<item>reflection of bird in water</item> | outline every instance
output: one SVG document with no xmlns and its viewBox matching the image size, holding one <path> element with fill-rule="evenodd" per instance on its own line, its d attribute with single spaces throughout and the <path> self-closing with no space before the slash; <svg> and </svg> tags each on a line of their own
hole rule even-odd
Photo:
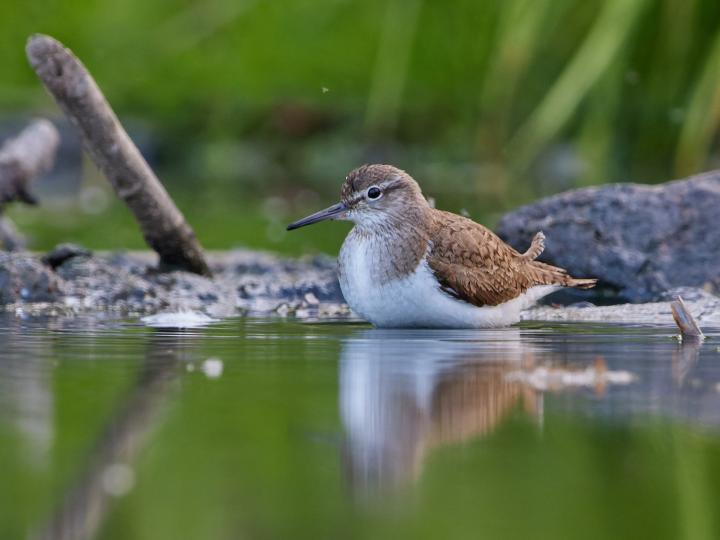
<svg viewBox="0 0 720 540">
<path fill-rule="evenodd" d="M 346 435 L 343 458 L 348 479 L 352 487 L 360 491 L 399 485 L 419 475 L 426 453 L 434 447 L 466 440 L 489 433 L 511 412 L 523 397 L 532 411 L 535 405 L 534 393 L 519 384 L 506 379 L 506 373 L 532 360 L 532 354 L 516 328 L 482 334 L 483 342 L 472 342 L 462 338 L 478 338 L 477 334 L 371 330 L 345 342 L 341 355 L 340 376 L 340 408 Z"/>
</svg>

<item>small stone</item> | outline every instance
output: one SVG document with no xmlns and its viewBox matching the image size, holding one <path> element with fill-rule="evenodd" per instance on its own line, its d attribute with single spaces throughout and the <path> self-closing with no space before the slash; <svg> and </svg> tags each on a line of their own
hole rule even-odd
<svg viewBox="0 0 720 540">
<path fill-rule="evenodd" d="M 115 463 L 106 467 L 102 472 L 101 483 L 103 490 L 109 495 L 116 497 L 120 497 L 129 493 L 135 485 L 135 474 L 132 468 L 125 464 L 119 463 Z"/>
<path fill-rule="evenodd" d="M 166 312 L 144 317 L 140 320 L 147 326 L 159 328 L 178 328 L 182 329 L 191 328 L 196 328 L 206 326 L 216 320 L 200 312 L 186 311 L 180 311 L 178 312 Z"/>
<path fill-rule="evenodd" d="M 83 247 L 72 243 L 62 243 L 57 245 L 54 249 L 47 253 L 42 259 L 43 262 L 55 269 L 71 258 L 82 256 L 87 257 L 91 255 L 90 251 Z"/>
<path fill-rule="evenodd" d="M 32 303 L 45 302 L 53 302 L 59 300 L 64 292 L 63 281 L 36 258 L 26 253 L 11 253 L 0 251 L 0 305 L 18 302 Z"/>
<path fill-rule="evenodd" d="M 207 358 L 202 364 L 201 368 L 206 377 L 212 379 L 219 378 L 222 374 L 224 365 L 221 359 L 217 358 Z"/>
</svg>

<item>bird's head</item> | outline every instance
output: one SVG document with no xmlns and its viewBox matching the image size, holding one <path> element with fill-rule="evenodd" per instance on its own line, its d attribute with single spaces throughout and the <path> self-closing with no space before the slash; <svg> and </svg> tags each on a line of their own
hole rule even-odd
<svg viewBox="0 0 720 540">
<path fill-rule="evenodd" d="M 416 181 L 404 171 L 390 165 L 374 164 L 360 167 L 350 172 L 342 186 L 340 202 L 332 206 L 290 224 L 286 229 L 291 230 L 329 219 L 336 220 L 349 220 L 362 227 L 370 227 L 409 217 L 414 210 L 425 209 L 429 207 Z"/>
</svg>

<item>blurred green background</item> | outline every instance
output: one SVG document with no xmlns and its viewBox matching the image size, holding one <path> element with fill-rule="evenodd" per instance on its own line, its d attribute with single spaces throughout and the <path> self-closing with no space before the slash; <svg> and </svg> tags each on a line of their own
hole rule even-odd
<svg viewBox="0 0 720 540">
<path fill-rule="evenodd" d="M 17 127 L 32 114 L 60 119 L 58 111 L 26 63 L 23 45 L 32 32 L 51 33 L 83 59 L 208 249 L 244 245 L 293 253 L 336 250 L 349 226 L 330 223 L 288 236 L 283 224 L 335 201 L 345 173 L 364 162 L 389 162 L 410 171 L 442 208 L 467 212 L 491 226 L 503 211 L 547 194 L 574 187 L 614 181 L 658 182 L 716 167 L 720 103 L 720 4 L 715 0 L 516 0 L 431 2 L 419 0 L 291 0 L 268 2 L 248 0 L 125 0 L 105 1 L 71 0 L 39 2 L 4 0 L 0 8 L 0 124 Z M 74 182 L 45 179 L 38 188 L 44 203 L 40 208 L 14 207 L 9 214 L 30 238 L 32 249 L 47 249 L 59 241 L 75 240 L 94 248 L 141 248 L 143 242 L 128 212 L 118 203 L 90 163 L 76 157 L 68 166 Z"/>
</svg>

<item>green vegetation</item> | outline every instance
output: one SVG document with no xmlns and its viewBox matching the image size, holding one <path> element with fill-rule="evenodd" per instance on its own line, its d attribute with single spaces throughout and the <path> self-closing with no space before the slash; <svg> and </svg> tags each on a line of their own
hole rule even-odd
<svg viewBox="0 0 720 540">
<path fill-rule="evenodd" d="M 205 202 L 192 201 L 188 194 L 180 194 L 177 201 L 198 237 L 202 239 L 204 248 L 214 250 L 243 247 L 276 251 L 290 255 L 314 254 L 319 252 L 336 253 L 349 229 L 349 224 L 334 223 L 308 228 L 302 235 L 286 233 L 285 227 L 292 219 L 286 208 L 273 205 L 274 199 L 260 201 L 254 205 L 243 204 L 242 200 L 220 198 Z M 42 211 L 32 208 L 14 208 L 9 214 L 29 238 L 31 245 L 37 249 L 49 249 L 61 242 L 74 242 L 96 250 L 141 250 L 147 248 L 131 213 L 120 201 L 114 201 L 100 214 L 85 212 L 75 204 L 65 205 L 56 205 Z"/>
<path fill-rule="evenodd" d="M 311 190 L 320 206 L 333 201 L 344 173 L 363 162 L 380 160 L 394 163 L 412 172 L 441 205 L 456 210 L 463 207 L 491 222 L 497 213 L 538 196 L 570 187 L 613 181 L 655 182 L 708 169 L 717 159 L 715 139 L 720 121 L 720 4 L 712 0 L 534 0 L 427 2 L 420 0 L 361 1 L 305 0 L 270 2 L 211 0 L 207 2 L 122 0 L 118 2 L 80 0 L 40 3 L 8 0 L 0 8 L 0 64 L 4 73 L 0 92 L 0 115 L 58 114 L 25 62 L 23 45 L 32 32 L 51 33 L 72 48 L 89 67 L 123 119 L 148 126 L 158 147 L 155 164 L 172 193 L 187 193 L 189 199 L 208 189 L 213 195 L 206 203 L 226 215 L 228 227 L 245 222 L 233 215 L 255 215 L 258 199 L 285 197 L 294 216 L 311 207 L 299 194 Z M 225 248 L 260 234 L 200 234 L 205 243 Z M 47 248 L 55 232 L 41 226 L 32 230 L 38 248 Z M 186 213 L 207 217 L 211 211 L 188 208 Z M 113 219 L 113 215 L 93 216 L 92 223 Z M 295 245 L 261 241 L 269 248 Z M 315 248 L 332 249 L 321 240 Z"/>
</svg>

